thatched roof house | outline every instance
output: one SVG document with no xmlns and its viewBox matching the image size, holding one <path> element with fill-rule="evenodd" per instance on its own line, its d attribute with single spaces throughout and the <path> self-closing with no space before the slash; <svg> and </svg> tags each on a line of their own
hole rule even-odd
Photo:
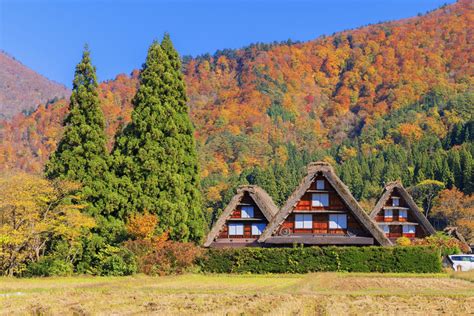
<svg viewBox="0 0 474 316">
<path fill-rule="evenodd" d="M 436 231 L 418 207 L 411 196 L 399 181 L 394 181 L 386 185 L 383 192 L 374 208 L 369 216 L 376 221 L 381 229 L 389 239 L 393 242 L 399 237 L 418 238 L 423 238 L 435 233 Z"/>
<path fill-rule="evenodd" d="M 379 228 L 363 210 L 350 192 L 348 188 L 339 178 L 330 164 L 319 161 L 310 164 L 307 169 L 307 174 L 279 212 L 273 219 L 259 239 L 260 243 L 270 244 L 289 245 L 296 243 L 300 244 L 315 245 L 390 245 L 390 242 Z"/>
<path fill-rule="evenodd" d="M 270 221 L 278 211 L 277 207 L 266 191 L 255 185 L 243 185 L 238 188 L 236 193 L 217 220 L 211 230 L 204 245 L 206 247 L 233 247 L 258 246 L 257 240 L 263 232 Z"/>
</svg>

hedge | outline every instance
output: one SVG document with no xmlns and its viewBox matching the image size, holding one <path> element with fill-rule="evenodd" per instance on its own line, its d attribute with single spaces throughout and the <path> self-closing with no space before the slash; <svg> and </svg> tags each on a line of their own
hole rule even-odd
<svg viewBox="0 0 474 316">
<path fill-rule="evenodd" d="M 425 246 L 412 246 L 410 247 L 306 247 L 284 248 L 249 248 L 227 249 L 211 249 L 202 257 L 197 262 L 203 272 L 218 273 L 253 273 L 257 274 L 268 273 L 303 273 L 325 271 L 370 272 L 402 272 L 425 273 L 435 273 L 443 271 L 439 249 Z"/>
</svg>

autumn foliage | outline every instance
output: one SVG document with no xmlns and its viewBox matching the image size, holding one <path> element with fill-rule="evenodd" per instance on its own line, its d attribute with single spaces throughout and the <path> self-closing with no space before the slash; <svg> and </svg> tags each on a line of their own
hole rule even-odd
<svg viewBox="0 0 474 316">
<path fill-rule="evenodd" d="M 155 229 L 158 222 L 157 216 L 148 213 L 132 215 L 129 219 L 127 225 L 127 230 L 133 239 L 129 240 L 125 242 L 125 247 L 133 253 L 137 259 L 139 273 L 140 272 L 151 275 L 161 275 L 181 273 L 192 267 L 197 257 L 202 254 L 202 249 L 192 243 L 175 242 L 168 239 L 168 234 L 155 235 Z"/>
<path fill-rule="evenodd" d="M 474 195 L 466 195 L 456 188 L 442 190 L 436 200 L 435 200 L 433 209 L 434 215 L 440 216 L 446 220 L 449 226 L 456 226 L 467 240 L 474 240 Z"/>
<path fill-rule="evenodd" d="M 28 264 L 37 262 L 43 256 L 52 240 L 61 240 L 67 244 L 68 248 L 64 260 L 71 263 L 79 252 L 81 247 L 79 238 L 84 234 L 84 229 L 89 229 L 95 226 L 94 220 L 80 211 L 84 207 L 80 202 L 80 196 L 76 195 L 79 186 L 75 183 L 64 181 L 49 181 L 40 177 L 23 173 L 1 175 L 0 181 L 0 274 L 9 275 L 18 275 L 24 272 Z"/>
<path fill-rule="evenodd" d="M 470 29 L 473 13 L 471 1 L 462 1 L 431 12 L 425 16 L 374 25 L 299 44 L 257 45 L 234 51 L 220 51 L 214 55 L 187 60 L 184 68 L 190 107 L 199 145 L 203 176 L 239 173 L 243 168 L 266 165 L 270 157 L 275 157 L 277 146 L 272 145 L 291 141 L 303 147 L 314 146 L 330 146 L 331 142 L 343 140 L 355 125 L 369 124 L 382 115 L 416 101 L 434 87 L 444 87 L 453 93 L 464 90 L 472 83 L 469 60 L 474 42 Z M 41 106 L 30 116 L 18 115 L 10 122 L 4 123 L 1 131 L 3 143 L 0 149 L 0 168 L 21 168 L 28 171 L 39 171 L 61 135 L 60 124 L 67 108 L 63 100 L 46 106 Z M 132 98 L 137 87 L 137 71 L 130 76 L 119 75 L 116 79 L 102 83 L 99 88 L 102 107 L 107 120 L 106 131 L 111 145 L 116 129 L 130 121 Z M 401 136 L 413 139 L 419 138 L 420 126 L 400 126 Z M 420 124 L 425 122 L 420 116 Z M 441 122 L 429 122 L 436 125 Z"/>
</svg>

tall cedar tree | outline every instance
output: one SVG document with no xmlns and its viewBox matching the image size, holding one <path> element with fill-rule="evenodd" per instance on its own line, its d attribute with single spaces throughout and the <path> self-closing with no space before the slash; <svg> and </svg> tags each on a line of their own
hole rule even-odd
<svg viewBox="0 0 474 316">
<path fill-rule="evenodd" d="M 167 33 L 161 44 L 153 42 L 148 51 L 147 58 L 140 75 L 140 86 L 132 102 L 134 107 L 131 122 L 117 138 L 113 155 L 115 173 L 120 184 L 121 202 L 118 207 L 126 212 L 120 215 L 124 216 L 133 213 L 148 211 L 159 216 L 158 232 L 168 232 L 171 239 L 181 241 L 200 241 L 204 233 L 204 220 L 199 186 L 198 163 L 193 127 L 188 114 L 187 100 L 180 59 Z"/>
<path fill-rule="evenodd" d="M 65 130 L 56 150 L 51 156 L 45 167 L 46 178 L 76 181 L 83 184 L 82 192 L 93 208 L 97 201 L 101 200 L 100 196 L 105 190 L 104 176 L 108 173 L 108 153 L 106 148 L 105 121 L 104 115 L 101 109 L 97 89 L 96 68 L 91 64 L 90 52 L 86 44 L 81 62 L 76 66 L 72 93 L 70 98 L 69 113 L 63 123 Z"/>
</svg>

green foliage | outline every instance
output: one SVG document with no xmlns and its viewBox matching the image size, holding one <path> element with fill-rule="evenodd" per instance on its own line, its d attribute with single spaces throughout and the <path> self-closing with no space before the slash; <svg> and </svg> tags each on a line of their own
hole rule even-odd
<svg viewBox="0 0 474 316">
<path fill-rule="evenodd" d="M 90 211 L 97 214 L 101 207 L 95 207 L 97 202 L 101 200 L 107 186 L 103 178 L 108 172 L 105 128 L 105 119 L 101 109 L 97 89 L 96 69 L 91 62 L 89 50 L 86 45 L 81 61 L 76 67 L 69 107 L 69 113 L 63 123 L 65 127 L 64 134 L 58 145 L 56 150 L 51 156 L 45 167 L 46 177 L 50 179 L 63 179 L 77 181 L 83 185 L 82 191 L 87 200 L 91 204 Z"/>
<path fill-rule="evenodd" d="M 119 276 L 129 275 L 133 274 L 137 272 L 137 264 L 136 259 L 133 253 L 127 249 L 122 247 L 114 247 L 108 245 L 97 254 L 97 263 L 94 267 L 92 272 L 96 275 Z"/>
<path fill-rule="evenodd" d="M 374 272 L 401 272 L 434 273 L 440 272 L 442 268 L 440 254 L 438 250 L 432 247 L 324 247 L 266 248 L 214 249 L 209 250 L 206 255 L 197 261 L 203 272 L 220 273 L 303 273 L 322 271 Z"/>
<path fill-rule="evenodd" d="M 204 235 L 204 219 L 200 192 L 197 154 L 195 146 L 194 130 L 188 114 L 187 100 L 181 68 L 181 63 L 168 35 L 165 35 L 161 45 L 156 41 L 150 46 L 147 58 L 140 75 L 140 86 L 132 102 L 134 107 L 131 122 L 117 138 L 113 154 L 113 168 L 117 178 L 119 196 L 116 214 L 123 219 L 132 213 L 147 211 L 160 217 L 158 232 L 168 232 L 171 239 L 182 241 L 199 241 Z"/>
<path fill-rule="evenodd" d="M 45 277 L 50 276 L 68 276 L 73 274 L 73 267 L 72 263 L 66 261 L 60 258 L 57 258 L 53 256 L 46 256 L 41 258 L 36 262 L 32 262 L 27 266 L 27 270 L 25 276 L 31 277 L 36 276 L 41 276 Z"/>
</svg>

